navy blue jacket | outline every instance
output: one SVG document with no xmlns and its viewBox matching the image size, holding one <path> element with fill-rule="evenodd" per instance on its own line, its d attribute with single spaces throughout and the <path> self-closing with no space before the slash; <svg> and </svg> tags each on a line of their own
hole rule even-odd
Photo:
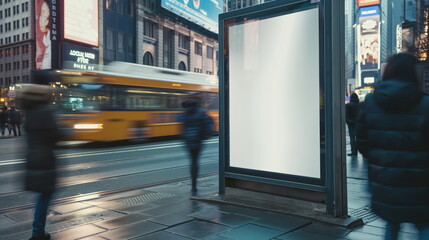
<svg viewBox="0 0 429 240">
<path fill-rule="evenodd" d="M 187 100 L 182 103 L 182 106 L 186 109 L 183 126 L 183 134 L 182 136 L 188 149 L 196 149 L 201 148 L 202 140 L 207 139 L 212 131 L 212 122 L 211 118 L 207 115 L 206 111 L 200 107 L 197 101 L 193 100 Z"/>
<path fill-rule="evenodd" d="M 386 220 L 393 222 L 429 222 L 429 96 L 424 96 L 416 84 L 410 81 L 392 79 L 377 84 L 373 94 L 368 94 L 363 105 L 357 128 L 357 137 L 358 149 L 368 161 L 368 169 L 370 188 L 372 195 L 372 207 L 374 212 Z"/>
</svg>

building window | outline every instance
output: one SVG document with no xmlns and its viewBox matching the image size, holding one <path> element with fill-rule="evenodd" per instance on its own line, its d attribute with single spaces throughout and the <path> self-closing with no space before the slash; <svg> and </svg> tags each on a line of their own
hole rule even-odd
<svg viewBox="0 0 429 240">
<path fill-rule="evenodd" d="M 200 55 L 202 55 L 202 43 L 195 41 L 195 54 Z"/>
<path fill-rule="evenodd" d="M 206 47 L 207 51 L 207 58 L 212 59 L 213 59 L 213 47 L 209 46 Z"/>
<path fill-rule="evenodd" d="M 190 45 L 189 42 L 190 44 L 189 36 L 183 35 L 184 34 L 179 34 L 179 48 L 181 48 L 189 50 Z"/>
<path fill-rule="evenodd" d="M 198 73 L 202 73 L 202 69 L 196 68 L 194 68 L 194 72 Z"/>
<path fill-rule="evenodd" d="M 118 32 L 118 51 L 123 53 L 125 51 L 124 42 L 125 44 L 124 38 L 124 34 L 120 32 Z"/>
<path fill-rule="evenodd" d="M 152 66 L 154 65 L 153 58 L 152 54 L 150 52 L 146 52 L 143 57 L 143 64 L 146 65 Z"/>
<path fill-rule="evenodd" d="M 113 3 L 114 5 L 114 0 L 105 0 L 105 8 L 108 10 L 112 10 L 112 11 L 114 10 L 114 6 Z"/>
<path fill-rule="evenodd" d="M 134 54 L 134 41 L 133 37 L 129 36 L 128 39 L 128 53 L 130 53 Z"/>
<path fill-rule="evenodd" d="M 122 15 L 124 15 L 124 0 L 119 0 L 115 1 L 117 2 L 117 12 Z"/>
<path fill-rule="evenodd" d="M 106 29 L 106 48 L 110 50 L 114 50 L 114 38 L 113 31 L 110 29 Z"/>
<path fill-rule="evenodd" d="M 184 62 L 182 61 L 181 61 L 178 66 L 178 69 L 181 70 L 186 71 L 186 66 Z"/>
<path fill-rule="evenodd" d="M 211 71 L 206 71 L 206 74 L 210 75 L 214 75 L 213 74 Z"/>
<path fill-rule="evenodd" d="M 154 23 L 150 21 L 145 20 L 144 23 L 144 27 L 143 31 L 145 36 L 153 38 L 155 38 L 155 27 L 156 27 L 155 23 Z"/>
<path fill-rule="evenodd" d="M 134 17 L 135 5 L 135 0 L 130 0 L 126 2 L 128 2 L 128 4 L 127 8 L 128 14 L 129 16 Z"/>
</svg>

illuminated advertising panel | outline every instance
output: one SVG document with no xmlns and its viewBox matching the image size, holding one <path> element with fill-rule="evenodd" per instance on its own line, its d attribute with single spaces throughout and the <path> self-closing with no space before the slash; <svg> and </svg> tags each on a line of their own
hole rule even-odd
<svg viewBox="0 0 429 240">
<path fill-rule="evenodd" d="M 378 5 L 380 4 L 380 0 L 357 0 L 358 6 L 361 7 L 369 6 Z"/>
<path fill-rule="evenodd" d="M 414 27 L 412 26 L 403 26 L 402 31 L 402 42 L 401 46 L 402 48 L 402 52 L 405 52 L 414 53 L 415 41 L 414 31 Z"/>
<path fill-rule="evenodd" d="M 98 26 L 98 0 L 64 0 L 64 38 L 94 46 L 98 46 L 99 39 Z"/>
<path fill-rule="evenodd" d="M 369 70 L 379 70 L 379 62 L 380 38 L 380 34 L 379 27 L 380 19 L 379 10 L 378 6 L 369 7 L 361 8 L 359 22 L 360 26 L 359 39 L 359 43 L 358 50 L 359 48 L 358 60 L 360 64 L 360 68 L 362 71 Z"/>
<path fill-rule="evenodd" d="M 223 12 L 223 0 L 161 0 L 161 6 L 166 9 L 190 21 L 194 22 L 211 31 L 217 33 L 218 31 L 218 15 Z"/>
<path fill-rule="evenodd" d="M 63 45 L 63 68 L 66 69 L 89 70 L 96 70 L 98 65 L 99 57 L 98 51 L 88 47 L 79 46 L 75 44 L 72 44 L 64 42 Z"/>
<path fill-rule="evenodd" d="M 230 167 L 313 178 L 318 179 L 322 178 L 321 171 L 321 139 L 320 94 L 319 21 L 319 9 L 314 8 L 302 11 L 265 19 L 245 20 L 228 27 L 226 34 L 228 38 L 227 44 L 229 51 L 229 76 L 229 160 Z"/>
<path fill-rule="evenodd" d="M 35 61 L 37 70 L 48 69 L 52 69 L 52 39 L 57 41 L 57 32 L 55 28 L 53 34 L 51 30 L 52 28 L 52 8 L 51 1 L 45 0 L 36 0 L 35 14 L 35 18 L 36 50 L 36 57 Z"/>
</svg>

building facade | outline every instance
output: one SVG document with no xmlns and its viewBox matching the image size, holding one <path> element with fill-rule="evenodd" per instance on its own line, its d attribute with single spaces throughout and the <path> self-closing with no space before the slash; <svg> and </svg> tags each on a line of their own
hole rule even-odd
<svg viewBox="0 0 429 240">
<path fill-rule="evenodd" d="M 136 42 L 137 47 L 136 58 L 136 63 L 148 65 L 207 74 L 217 75 L 216 52 L 218 43 L 216 34 L 175 14 L 161 7 L 161 1 L 151 0 L 139 0 L 137 3 Z"/>
<path fill-rule="evenodd" d="M 34 1 L 28 0 L 0 0 L 0 77 L 1 97 L 4 98 L 8 87 L 13 84 L 20 83 L 29 83 L 31 70 L 34 69 L 34 54 L 35 50 L 34 39 L 34 9 Z"/>
</svg>

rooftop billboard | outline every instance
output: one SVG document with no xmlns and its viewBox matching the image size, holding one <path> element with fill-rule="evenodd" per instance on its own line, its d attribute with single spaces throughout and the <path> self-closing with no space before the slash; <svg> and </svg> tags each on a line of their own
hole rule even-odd
<svg viewBox="0 0 429 240">
<path fill-rule="evenodd" d="M 70 40 L 74 41 L 79 42 L 93 46 L 98 46 L 99 37 L 98 30 L 98 0 L 64 0 L 64 38 Z"/>
<path fill-rule="evenodd" d="M 378 5 L 380 4 L 380 0 L 357 0 L 358 6 L 361 7 L 369 6 Z"/>
<path fill-rule="evenodd" d="M 223 4 L 222 0 L 161 0 L 161 6 L 166 9 L 178 15 L 207 29 L 213 32 L 218 33 L 218 15 L 223 12 Z"/>
</svg>

